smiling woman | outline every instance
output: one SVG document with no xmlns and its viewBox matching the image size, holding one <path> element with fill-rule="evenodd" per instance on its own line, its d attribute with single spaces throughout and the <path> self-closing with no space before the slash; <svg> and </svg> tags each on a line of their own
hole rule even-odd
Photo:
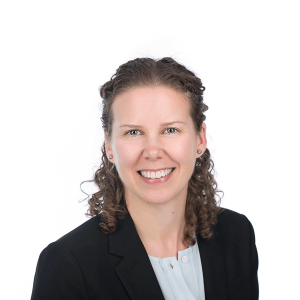
<svg viewBox="0 0 300 300">
<path fill-rule="evenodd" d="M 210 300 L 223 299 L 258 299 L 258 281 L 257 276 L 258 260 L 253 227 L 245 216 L 229 210 L 220 208 L 220 198 L 213 172 L 214 165 L 207 147 L 205 117 L 204 113 L 208 108 L 203 101 L 204 88 L 200 79 L 192 72 L 171 58 L 156 60 L 148 58 L 138 58 L 120 66 L 110 80 L 101 87 L 100 94 L 103 100 L 102 120 L 105 139 L 102 148 L 102 163 L 92 179 L 99 189 L 89 200 L 88 214 L 92 218 L 44 249 L 40 256 L 34 282 L 32 299 L 168 299 Z"/>
</svg>

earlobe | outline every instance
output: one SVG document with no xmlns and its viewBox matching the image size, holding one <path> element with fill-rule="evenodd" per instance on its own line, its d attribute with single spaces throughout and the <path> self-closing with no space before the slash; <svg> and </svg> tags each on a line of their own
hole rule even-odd
<svg viewBox="0 0 300 300">
<path fill-rule="evenodd" d="M 107 140 L 107 135 L 105 132 L 105 151 L 108 159 L 111 160 L 113 157 L 113 155 L 108 153 L 112 152 L 111 146 L 109 142 Z M 113 163 L 113 161 L 110 162 Z"/>
</svg>

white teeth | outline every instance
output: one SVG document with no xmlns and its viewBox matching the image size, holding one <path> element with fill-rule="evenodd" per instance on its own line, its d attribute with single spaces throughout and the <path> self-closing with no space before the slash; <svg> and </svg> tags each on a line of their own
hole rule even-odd
<svg viewBox="0 0 300 300">
<path fill-rule="evenodd" d="M 174 169 L 170 169 L 166 170 L 163 170 L 155 172 L 143 171 L 141 171 L 142 176 L 147 178 L 156 179 L 166 176 L 171 173 L 171 171 Z"/>
</svg>

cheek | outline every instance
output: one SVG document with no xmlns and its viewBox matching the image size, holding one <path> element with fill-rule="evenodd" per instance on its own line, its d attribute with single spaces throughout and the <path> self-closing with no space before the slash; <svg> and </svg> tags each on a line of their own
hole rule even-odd
<svg viewBox="0 0 300 300">
<path fill-rule="evenodd" d="M 115 146 L 116 154 L 117 152 L 118 163 L 122 169 L 122 166 L 129 167 L 127 166 L 131 166 L 135 164 L 138 157 L 139 149 L 139 147 L 133 143 L 129 143 L 127 144 L 120 141 L 118 142 L 116 142 Z"/>
<path fill-rule="evenodd" d="M 189 163 L 193 161 L 194 161 L 194 143 L 192 143 L 191 139 L 182 139 L 181 141 L 172 147 L 172 157 L 177 161 L 180 163 Z"/>
</svg>

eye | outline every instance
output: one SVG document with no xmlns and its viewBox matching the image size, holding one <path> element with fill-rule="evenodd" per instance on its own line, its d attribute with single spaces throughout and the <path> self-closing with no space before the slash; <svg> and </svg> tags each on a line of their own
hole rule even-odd
<svg viewBox="0 0 300 300">
<path fill-rule="evenodd" d="M 125 135 L 126 135 L 130 134 L 129 135 L 129 136 L 133 137 L 137 135 L 134 135 L 128 133 L 135 132 L 139 131 L 140 130 L 130 130 L 126 132 Z"/>
<path fill-rule="evenodd" d="M 172 129 L 178 131 L 180 131 L 176 128 L 169 128 L 165 129 L 168 130 Z M 176 133 L 174 132 L 176 131 L 172 132 L 170 133 Z"/>
<path fill-rule="evenodd" d="M 133 129 L 134 130 L 130 130 L 124 133 L 126 134 L 123 135 L 129 135 L 129 137 L 135 137 L 138 135 L 136 134 L 130 134 L 133 132 L 139 132 L 139 130 Z M 173 134 L 177 132 L 175 131 L 180 132 L 180 130 L 176 128 L 168 128 L 163 131 L 172 130 L 176 130 L 172 132 L 169 132 L 169 134 Z"/>
</svg>

